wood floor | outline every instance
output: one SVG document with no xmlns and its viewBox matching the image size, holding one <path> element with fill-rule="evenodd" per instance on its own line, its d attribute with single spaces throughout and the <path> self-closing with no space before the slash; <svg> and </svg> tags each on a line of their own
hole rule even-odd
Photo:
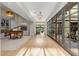
<svg viewBox="0 0 79 59">
<path fill-rule="evenodd" d="M 33 37 L 29 40 L 27 41 L 29 42 L 24 43 L 20 48 L 14 51 L 1 51 L 1 55 L 4 56 L 70 56 L 70 54 L 69 54 L 61 47 L 53 40 L 47 36 L 39 35 Z"/>
</svg>

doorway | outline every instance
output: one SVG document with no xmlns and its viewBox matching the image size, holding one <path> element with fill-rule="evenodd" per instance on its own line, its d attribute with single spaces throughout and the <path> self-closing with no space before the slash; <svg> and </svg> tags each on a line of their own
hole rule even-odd
<svg viewBox="0 0 79 59">
<path fill-rule="evenodd" d="M 42 24 L 37 24 L 36 27 L 36 35 L 42 33 L 40 32 L 44 32 L 44 27 L 46 27 Z"/>
</svg>

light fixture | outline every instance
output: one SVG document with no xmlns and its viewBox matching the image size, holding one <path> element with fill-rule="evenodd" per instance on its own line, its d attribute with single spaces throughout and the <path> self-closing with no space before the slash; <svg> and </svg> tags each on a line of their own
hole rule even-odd
<svg viewBox="0 0 79 59">
<path fill-rule="evenodd" d="M 37 19 L 42 20 L 43 16 L 43 15 L 42 11 L 37 11 L 33 13 L 35 14 L 33 15 L 36 15 Z"/>
<path fill-rule="evenodd" d="M 14 13 L 11 11 L 6 11 L 6 16 L 13 17 Z"/>
<path fill-rule="evenodd" d="M 38 16 L 40 20 L 41 19 L 42 19 L 43 16 L 41 11 L 40 11 Z"/>
</svg>

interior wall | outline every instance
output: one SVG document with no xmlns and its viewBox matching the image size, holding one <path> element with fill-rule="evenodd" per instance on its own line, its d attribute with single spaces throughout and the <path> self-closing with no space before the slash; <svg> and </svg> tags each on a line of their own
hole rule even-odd
<svg viewBox="0 0 79 59">
<path fill-rule="evenodd" d="M 30 35 L 32 35 L 32 36 L 36 34 L 36 27 L 35 23 L 31 23 L 30 26 Z"/>
<path fill-rule="evenodd" d="M 36 35 L 36 25 L 39 24 L 44 24 L 45 26 L 45 27 L 44 31 L 45 29 L 44 33 L 47 34 L 47 29 L 46 22 L 33 22 L 35 23 L 30 23 L 30 35 L 32 35 L 32 36 Z"/>
<path fill-rule="evenodd" d="M 21 22 L 21 20 L 17 19 L 20 17 L 18 15 L 14 14 L 15 15 L 11 18 L 6 16 L 5 14 L 6 10 L 2 8 L 1 7 L 1 12 L 2 18 L 7 19 L 8 19 L 10 23 L 10 27 L 13 28 L 18 26 L 19 24 L 20 26 L 19 21 Z"/>
<path fill-rule="evenodd" d="M 15 15 L 15 19 L 14 20 L 13 19 L 11 23 L 11 27 L 16 27 L 21 25 L 24 24 L 27 26 L 27 30 L 26 31 L 22 31 L 24 32 L 24 36 L 29 35 L 30 35 L 29 32 L 29 28 L 30 24 L 26 21 L 27 20 L 23 18 L 18 15 Z"/>
<path fill-rule="evenodd" d="M 11 26 L 12 28 L 15 27 L 22 25 L 24 23 L 28 24 L 27 23 L 25 19 L 24 19 L 20 16 L 16 14 L 15 15 L 14 17 L 11 21 Z"/>
<path fill-rule="evenodd" d="M 6 10 L 8 10 L 8 8 L 2 8 L 1 6 L 0 11 L 0 20 L 1 22 L 1 18 L 8 19 L 10 23 L 10 28 L 13 28 L 19 26 L 23 24 L 26 24 L 27 28 L 27 29 L 28 30 L 24 31 L 24 35 L 31 35 L 29 34 L 30 32 L 30 24 L 26 21 L 27 20 L 15 13 L 14 12 L 14 16 L 11 18 L 7 17 L 5 14 Z M 2 26 L 0 29 L 3 28 Z M 1 24 L 0 23 L 0 25 L 1 25 Z"/>
<path fill-rule="evenodd" d="M 0 5 L 0 24 L 1 22 L 1 3 Z M 0 25 L 0 32 L 1 30 L 1 23 Z M 0 39 L 1 37 L 1 32 L 0 34 Z"/>
<path fill-rule="evenodd" d="M 30 24 L 29 23 L 25 23 L 27 24 L 27 31 L 24 31 L 25 35 L 29 36 L 30 34 Z"/>
</svg>

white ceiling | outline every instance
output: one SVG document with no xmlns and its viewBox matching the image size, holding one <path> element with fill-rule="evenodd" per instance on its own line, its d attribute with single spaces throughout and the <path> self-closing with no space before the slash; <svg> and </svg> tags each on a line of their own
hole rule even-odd
<svg viewBox="0 0 79 59">
<path fill-rule="evenodd" d="M 55 5 L 56 7 L 57 2 L 30 2 L 28 3 L 24 2 L 23 4 L 26 8 L 27 6 L 27 8 L 36 21 L 45 21 L 51 12 L 53 10 L 54 10 Z M 39 16 L 39 14 L 41 10 L 42 14 L 42 19 L 39 19 L 40 14 Z"/>
<path fill-rule="evenodd" d="M 45 21 L 53 16 L 57 11 L 58 13 L 59 8 L 60 10 L 66 3 L 64 2 L 11 2 L 13 3 L 9 2 L 3 2 L 4 5 L 11 9 L 15 12 L 22 16 L 26 19 L 30 21 Z M 42 19 L 39 19 L 38 15 L 40 12 L 41 10 L 42 14 Z M 60 8 L 58 7 L 62 7 Z M 51 17 L 49 17 L 50 15 Z M 57 9 L 57 10 L 56 11 L 56 9 Z"/>
</svg>

